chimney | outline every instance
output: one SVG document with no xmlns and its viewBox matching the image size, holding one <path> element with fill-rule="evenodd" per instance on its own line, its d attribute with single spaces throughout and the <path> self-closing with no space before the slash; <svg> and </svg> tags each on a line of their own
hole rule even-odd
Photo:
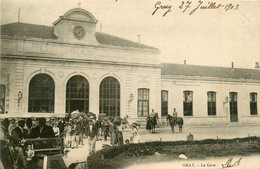
<svg viewBox="0 0 260 169">
<path fill-rule="evenodd" d="M 231 67 L 234 68 L 234 62 L 231 62 Z"/>
<path fill-rule="evenodd" d="M 186 65 L 186 60 L 184 60 L 184 65 Z"/>
<path fill-rule="evenodd" d="M 259 62 L 255 62 L 255 68 L 260 68 Z"/>
</svg>

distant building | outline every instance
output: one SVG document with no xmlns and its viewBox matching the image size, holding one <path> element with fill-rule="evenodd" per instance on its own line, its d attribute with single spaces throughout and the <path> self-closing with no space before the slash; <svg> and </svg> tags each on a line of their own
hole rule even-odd
<svg viewBox="0 0 260 169">
<path fill-rule="evenodd" d="M 17 22 L 1 26 L 1 66 L 0 101 L 1 113 L 7 113 L 11 115 L 22 115 L 43 116 L 50 113 L 59 116 L 78 110 L 82 112 L 106 113 L 107 115 L 124 117 L 128 115 L 132 120 L 145 121 L 146 117 L 152 109 L 160 114 L 161 119 L 165 120 L 164 116 L 171 113 L 175 107 L 179 115 L 184 117 L 185 124 L 204 124 L 237 122 L 246 123 L 260 123 L 260 117 L 258 111 L 259 103 L 257 99 L 260 92 L 260 70 L 256 70 L 229 68 L 224 68 L 171 64 L 160 64 L 160 51 L 156 48 L 103 33 L 96 32 L 96 18 L 86 10 L 77 8 L 69 11 L 62 16 L 50 26 L 37 25 Z"/>
</svg>

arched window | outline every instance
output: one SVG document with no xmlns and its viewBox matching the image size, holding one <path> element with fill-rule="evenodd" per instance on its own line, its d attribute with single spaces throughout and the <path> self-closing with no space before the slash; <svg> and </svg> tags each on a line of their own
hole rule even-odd
<svg viewBox="0 0 260 169">
<path fill-rule="evenodd" d="M 67 83 L 66 90 L 66 112 L 69 113 L 70 113 L 77 110 L 81 112 L 88 112 L 89 110 L 89 84 L 87 80 L 82 76 L 78 75 L 71 77 Z"/>
<path fill-rule="evenodd" d="M 104 113 L 108 115 L 109 116 L 120 116 L 120 85 L 118 81 L 114 78 L 112 77 L 108 77 L 104 79 L 103 79 L 100 85 L 99 98 L 99 113 Z"/>
<path fill-rule="evenodd" d="M 31 80 L 29 84 L 29 101 L 28 112 L 40 112 L 45 113 L 43 112 L 52 113 L 54 112 L 54 107 L 55 89 L 55 85 L 53 79 L 49 75 L 45 74 L 36 74 Z"/>
</svg>

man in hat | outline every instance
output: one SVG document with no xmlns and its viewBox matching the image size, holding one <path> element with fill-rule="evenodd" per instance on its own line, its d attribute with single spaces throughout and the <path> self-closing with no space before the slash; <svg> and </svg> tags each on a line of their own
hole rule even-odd
<svg viewBox="0 0 260 169">
<path fill-rule="evenodd" d="M 174 108 L 173 113 L 173 117 L 176 118 L 177 118 L 177 113 L 176 108 Z"/>
<path fill-rule="evenodd" d="M 83 135 L 85 126 L 84 125 L 83 121 L 83 117 L 79 116 L 77 120 L 76 118 L 76 127 L 74 133 L 76 141 L 76 147 L 80 146 L 78 145 L 82 145 L 84 144 L 83 141 Z"/>
<path fill-rule="evenodd" d="M 32 119 L 31 118 L 27 118 L 26 121 L 25 129 L 28 130 L 28 134 L 30 134 L 33 124 L 32 123 Z"/>
<path fill-rule="evenodd" d="M 13 118 L 10 120 L 10 123 L 8 127 L 8 132 L 10 136 L 12 131 L 12 130 L 17 127 L 17 119 Z"/>
<path fill-rule="evenodd" d="M 120 120 L 119 122 L 115 123 L 116 125 L 116 129 L 117 127 L 116 131 L 117 141 L 119 146 L 122 146 L 124 144 L 123 137 L 123 133 L 122 124 Z"/>
<path fill-rule="evenodd" d="M 102 128 L 104 136 L 104 140 L 106 141 L 107 139 L 108 134 L 109 136 L 109 129 L 110 125 L 108 120 L 109 119 L 105 118 L 103 123 Z"/>
<path fill-rule="evenodd" d="M 14 148 L 17 153 L 17 158 L 20 162 L 23 167 L 27 164 L 26 163 L 24 152 L 22 146 L 24 145 L 25 141 L 28 137 L 28 132 L 25 128 L 24 130 L 25 124 L 25 120 L 23 119 L 18 119 L 18 126 L 13 129 L 11 133 L 11 139 L 12 137 L 11 144 Z"/>
<path fill-rule="evenodd" d="M 63 119 L 59 118 L 58 121 L 58 127 L 60 131 L 60 136 L 63 137 L 65 127 L 65 123 Z"/>
<path fill-rule="evenodd" d="M 88 144 L 89 146 L 88 145 L 89 154 L 95 153 L 96 145 L 97 133 L 98 131 L 97 126 L 93 120 L 93 119 L 90 118 L 90 119 L 87 126 L 86 125 L 85 134 L 88 138 Z"/>
<path fill-rule="evenodd" d="M 46 119 L 44 118 L 40 118 L 39 121 L 38 125 L 36 127 L 32 128 L 31 134 L 31 138 L 39 138 L 37 137 L 44 138 L 50 138 L 55 137 L 55 134 L 51 126 L 46 125 Z"/>
<path fill-rule="evenodd" d="M 46 118 L 46 122 L 44 123 L 48 126 L 51 126 L 51 119 L 50 118 Z"/>
<path fill-rule="evenodd" d="M 98 116 L 98 118 L 96 122 L 97 127 L 98 129 L 97 136 L 97 140 L 102 140 L 102 121 L 100 116 Z"/>
</svg>

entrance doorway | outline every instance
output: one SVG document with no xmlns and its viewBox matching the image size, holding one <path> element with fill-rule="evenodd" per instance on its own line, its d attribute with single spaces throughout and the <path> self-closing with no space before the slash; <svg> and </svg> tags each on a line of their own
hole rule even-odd
<svg viewBox="0 0 260 169">
<path fill-rule="evenodd" d="M 83 76 L 77 75 L 72 77 L 71 77 L 68 82 L 66 88 L 66 113 L 70 113 L 69 114 L 76 110 L 86 113 L 89 111 L 89 86 L 88 82 Z"/>
<path fill-rule="evenodd" d="M 238 117 L 237 102 L 237 93 L 235 92 L 230 92 L 229 96 L 230 100 L 230 122 L 238 122 Z"/>
</svg>

